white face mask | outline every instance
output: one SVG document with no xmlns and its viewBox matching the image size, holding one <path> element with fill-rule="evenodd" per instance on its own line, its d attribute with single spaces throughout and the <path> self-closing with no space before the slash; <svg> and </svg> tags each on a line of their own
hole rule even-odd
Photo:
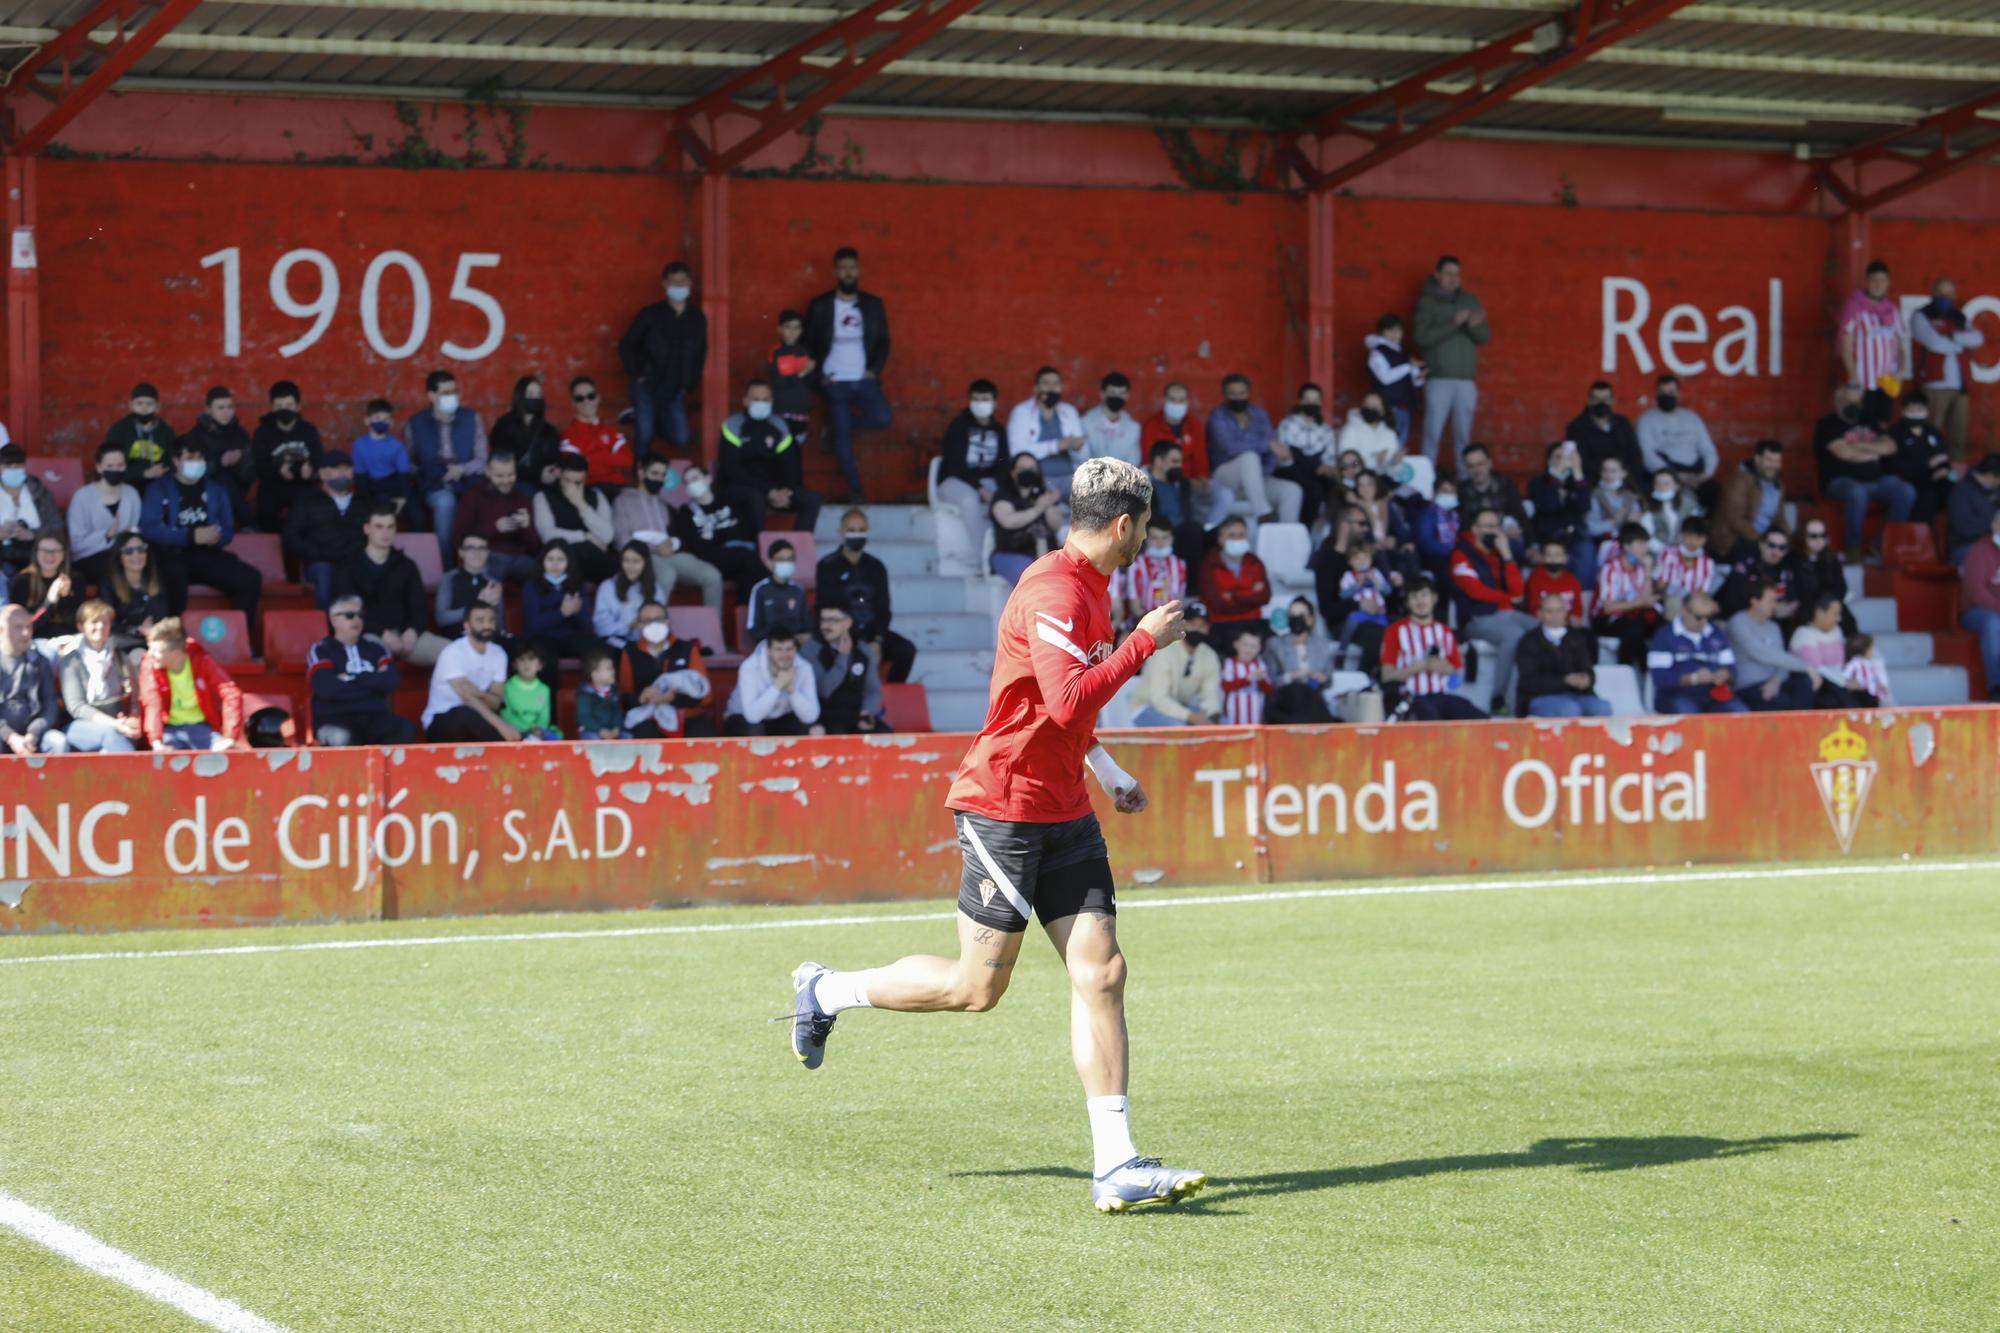
<svg viewBox="0 0 2000 1333">
<path fill-rule="evenodd" d="M 566 572 L 545 572 L 545 578 L 552 585 L 559 587 L 563 585 L 567 577 Z"/>
<path fill-rule="evenodd" d="M 690 285 L 670 285 L 665 288 L 669 300 L 677 302 L 685 302 L 691 297 L 692 289 Z"/>
<path fill-rule="evenodd" d="M 1672 502 L 1677 497 L 1677 490 L 1670 489 L 1657 489 L 1653 491 L 1653 498 L 1662 503 Z"/>
<path fill-rule="evenodd" d="M 687 494 L 690 499 L 698 503 L 704 503 L 711 497 L 712 489 L 709 483 L 704 480 L 691 480 L 686 483 L 685 488 Z"/>
<path fill-rule="evenodd" d="M 450 415 L 456 412 L 460 404 L 460 397 L 455 393 L 441 393 L 437 399 L 437 411 L 443 414 Z"/>
<path fill-rule="evenodd" d="M 772 568 L 774 576 L 781 581 L 788 581 L 794 576 L 796 569 L 795 561 L 781 560 L 773 563 Z"/>
<path fill-rule="evenodd" d="M 1245 538 L 1223 540 L 1222 547 L 1226 556 L 1239 559 L 1247 555 L 1250 550 L 1250 542 Z"/>
<path fill-rule="evenodd" d="M 1551 644 L 1561 644 L 1567 632 L 1567 627 L 1551 627 L 1544 625 L 1543 632 Z"/>
<path fill-rule="evenodd" d="M 1164 543 L 1148 543 L 1147 550 L 1149 554 L 1156 557 L 1165 557 L 1171 555 L 1173 548 L 1171 542 Z"/>
<path fill-rule="evenodd" d="M 663 644 L 669 637 L 669 625 L 663 621 L 655 621 L 641 627 L 640 636 L 645 642 L 655 645 Z"/>
<path fill-rule="evenodd" d="M 1438 509 L 1448 512 L 1453 511 L 1458 507 L 1458 497 L 1450 492 L 1436 495 L 1434 503 Z"/>
<path fill-rule="evenodd" d="M 746 403 L 746 410 L 750 419 L 761 421 L 769 418 L 772 411 L 773 402 L 766 400 L 757 400 Z"/>
<path fill-rule="evenodd" d="M 1187 415 L 1190 406 L 1185 402 L 1176 402 L 1170 401 L 1164 404 L 1163 413 L 1166 420 L 1172 424 L 1179 424 Z"/>
<path fill-rule="evenodd" d="M 992 417 L 995 406 L 993 400 L 986 398 L 974 398 L 969 401 L 969 410 L 976 419 L 983 422 Z"/>
</svg>

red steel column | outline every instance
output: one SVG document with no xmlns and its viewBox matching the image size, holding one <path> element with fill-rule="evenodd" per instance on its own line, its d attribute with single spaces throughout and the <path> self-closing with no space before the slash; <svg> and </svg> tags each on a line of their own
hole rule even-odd
<svg viewBox="0 0 2000 1333">
<path fill-rule="evenodd" d="M 39 312 L 39 284 L 36 247 L 36 158 L 11 156 L 6 159 L 7 204 L 10 256 L 7 291 L 8 398 L 6 424 L 13 439 L 23 442 L 32 453 L 41 446 L 41 342 Z"/>
<path fill-rule="evenodd" d="M 712 468 L 723 421 L 733 409 L 735 395 L 730 368 L 730 338 L 731 334 L 729 180 L 725 174 L 703 174 L 699 190 L 701 218 L 703 308 L 708 322 L 709 350 L 703 381 L 703 409 L 700 429 L 705 433 L 699 450 Z"/>
<path fill-rule="evenodd" d="M 1335 296 L 1334 222 L 1335 198 L 1331 190 L 1315 189 L 1308 193 L 1308 379 L 1320 385 L 1326 402 L 1328 420 L 1334 420 L 1335 367 L 1334 332 Z"/>
</svg>

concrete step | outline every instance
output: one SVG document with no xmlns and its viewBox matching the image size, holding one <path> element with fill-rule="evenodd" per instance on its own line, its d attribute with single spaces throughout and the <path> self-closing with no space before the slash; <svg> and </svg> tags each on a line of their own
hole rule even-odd
<svg viewBox="0 0 2000 1333">
<path fill-rule="evenodd" d="M 1850 601 L 1866 596 L 1865 582 L 1866 568 L 1860 565 L 1847 565 L 1844 571 L 1846 579 L 1846 596 Z"/>
<path fill-rule="evenodd" d="M 1854 613 L 1858 629 L 1862 632 L 1879 635 L 1895 632 L 1898 627 L 1896 604 L 1892 598 L 1862 597 L 1851 600 L 1849 604 Z"/>
<path fill-rule="evenodd" d="M 976 581 L 942 575 L 898 574 L 891 570 L 891 592 L 894 610 L 899 619 L 903 614 L 926 615 L 937 613 L 969 613 L 986 615 L 989 598 L 982 584 Z"/>
<path fill-rule="evenodd" d="M 933 728 L 938 731 L 977 732 L 984 722 L 989 700 L 987 689 L 935 689 L 926 686 L 927 700 Z"/>
<path fill-rule="evenodd" d="M 992 622 L 986 616 L 970 613 L 935 613 L 905 617 L 899 614 L 894 621 L 896 630 L 916 645 L 921 653 L 929 650 L 973 652 L 985 649 L 989 655 L 995 641 Z"/>
<path fill-rule="evenodd" d="M 928 690 L 984 690 L 989 687 L 993 667 L 994 655 L 990 646 L 980 650 L 940 650 L 920 652 L 912 670 L 912 680 L 925 684 Z"/>
<path fill-rule="evenodd" d="M 1919 632 L 1892 632 L 1876 636 L 1877 647 L 1885 665 L 1894 670 L 1898 668 L 1929 666 L 1934 661 L 1934 646 L 1931 634 Z"/>
<path fill-rule="evenodd" d="M 1928 706 L 1962 704 L 1970 701 L 1969 681 L 1965 669 L 1957 666 L 1891 667 L 1889 674 L 1891 688 L 1896 704 L 1900 706 Z"/>
<path fill-rule="evenodd" d="M 862 506 L 869 519 L 871 546 L 878 541 L 896 541 L 919 540 L 935 544 L 936 529 L 933 515 L 926 506 L 908 505 L 871 505 Z M 822 508 L 815 530 L 815 539 L 826 550 L 839 542 L 840 522 L 850 506 L 828 503 Z"/>
<path fill-rule="evenodd" d="M 939 574 L 938 552 L 935 543 L 924 541 L 877 539 L 871 534 L 868 552 L 876 556 L 894 577 Z M 819 548 L 823 554 L 835 549 L 834 544 L 822 544 Z"/>
</svg>

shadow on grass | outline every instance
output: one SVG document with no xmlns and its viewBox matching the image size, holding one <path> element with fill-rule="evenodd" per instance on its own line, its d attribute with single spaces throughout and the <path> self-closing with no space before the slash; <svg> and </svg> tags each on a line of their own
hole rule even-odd
<svg viewBox="0 0 2000 1333">
<path fill-rule="evenodd" d="M 1584 1173 L 1612 1172 L 1765 1153 L 1793 1145 L 1846 1141 L 1858 1136 L 1851 1132 L 1818 1132 L 1737 1140 L 1702 1136 L 1647 1136 L 1544 1139 L 1521 1151 L 1410 1159 L 1368 1165 L 1226 1177 L 1212 1182 L 1210 1189 L 1179 1208 L 1188 1211 L 1240 1199 L 1337 1188 L 1454 1173 L 1568 1166 Z M 997 1177 L 1039 1176 L 1085 1180 L 1089 1173 L 1075 1168 L 1044 1166 L 955 1173 L 962 1176 Z"/>
</svg>

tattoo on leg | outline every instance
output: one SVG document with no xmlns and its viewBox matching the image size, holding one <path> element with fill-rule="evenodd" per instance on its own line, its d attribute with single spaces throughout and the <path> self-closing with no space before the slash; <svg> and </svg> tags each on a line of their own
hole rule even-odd
<svg viewBox="0 0 2000 1333">
<path fill-rule="evenodd" d="M 994 929 L 982 927 L 974 933 L 973 937 L 974 942 L 984 943 L 989 941 L 994 937 L 995 933 Z"/>
<path fill-rule="evenodd" d="M 1003 970 L 1011 966 L 1011 964 L 1001 959 L 995 958 L 989 958 L 984 960 L 984 964 L 987 968 L 997 970 Z"/>
</svg>

